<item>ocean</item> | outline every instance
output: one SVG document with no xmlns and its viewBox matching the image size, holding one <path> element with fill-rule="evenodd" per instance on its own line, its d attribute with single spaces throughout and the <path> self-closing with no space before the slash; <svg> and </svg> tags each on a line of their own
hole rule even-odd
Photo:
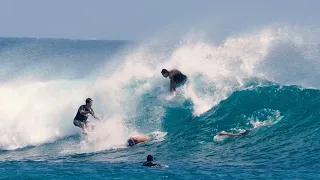
<svg viewBox="0 0 320 180">
<path fill-rule="evenodd" d="M 20 38 L 0 37 L 0 134 L 0 179 L 175 179 L 320 179 L 320 144 L 320 84 L 318 79 L 320 64 L 319 42 L 316 35 L 302 28 L 276 27 L 249 32 L 234 34 L 217 43 L 210 40 L 182 37 L 180 42 L 158 40 L 145 42 L 123 41 Z M 86 136 L 73 124 L 73 119 L 80 105 L 84 104 L 87 97 L 93 98 L 93 107 L 99 120 L 89 117 L 89 121 L 97 126 L 95 130 Z M 188 77 L 188 81 L 173 94 L 169 94 L 169 79 L 164 78 L 160 73 L 163 68 L 170 69 L 178 69 Z M 127 138 L 136 135 L 147 136 L 150 140 L 132 147 L 126 145 Z M 141 166 L 149 154 L 154 156 L 154 162 L 167 165 L 168 168 L 147 167 Z M 238 133 L 251 129 L 247 135 L 231 137 L 217 135 L 222 131 Z"/>
</svg>

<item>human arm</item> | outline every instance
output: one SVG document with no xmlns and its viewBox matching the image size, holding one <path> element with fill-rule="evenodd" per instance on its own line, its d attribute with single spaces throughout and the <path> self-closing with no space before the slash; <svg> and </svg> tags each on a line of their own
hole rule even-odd
<svg viewBox="0 0 320 180">
<path fill-rule="evenodd" d="M 136 143 L 141 143 L 149 140 L 150 139 L 144 136 L 135 136 L 133 137 Z"/>
<path fill-rule="evenodd" d="M 96 119 L 98 119 L 95 115 L 93 109 L 91 108 L 86 108 L 90 110 L 85 111 L 87 110 L 86 109 L 85 106 L 83 105 L 79 107 L 79 112 L 81 115 L 85 115 L 90 114 Z"/>
<path fill-rule="evenodd" d="M 85 107 L 84 106 L 80 106 L 79 109 L 79 113 L 82 115 L 87 115 L 89 112 L 91 115 L 91 111 L 85 111 Z"/>
<path fill-rule="evenodd" d="M 171 92 L 176 91 L 176 83 L 174 79 L 175 76 L 179 74 L 183 74 L 178 70 L 174 69 L 175 70 L 171 70 L 169 73 L 170 83 L 170 92 L 173 93 Z"/>
<path fill-rule="evenodd" d="M 240 134 L 235 134 L 223 131 L 221 132 L 217 135 L 224 136 L 222 135 L 233 136 L 239 136 L 242 134 L 238 133 Z"/>
<path fill-rule="evenodd" d="M 90 114 L 96 119 L 98 119 L 98 117 L 96 117 L 94 112 L 92 108 L 91 107 Z"/>
<path fill-rule="evenodd" d="M 145 164 L 144 162 L 142 166 L 153 167 L 157 167 L 168 168 L 168 166 L 166 165 L 164 165 L 156 163 L 149 162 L 145 162 Z"/>
<path fill-rule="evenodd" d="M 170 78 L 170 93 L 174 92 L 175 90 L 176 92 L 176 85 L 174 81 L 173 82 L 173 78 Z"/>
</svg>

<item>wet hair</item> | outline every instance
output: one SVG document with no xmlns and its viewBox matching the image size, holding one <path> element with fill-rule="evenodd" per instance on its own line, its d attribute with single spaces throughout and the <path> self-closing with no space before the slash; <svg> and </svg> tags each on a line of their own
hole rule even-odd
<svg viewBox="0 0 320 180">
<path fill-rule="evenodd" d="M 136 144 L 133 138 L 129 138 L 131 139 L 128 139 L 127 144 L 128 142 L 128 146 L 134 146 Z"/>
<path fill-rule="evenodd" d="M 152 155 L 148 155 L 147 157 L 147 161 L 153 161 L 153 156 Z"/>
<path fill-rule="evenodd" d="M 90 98 L 88 98 L 85 100 L 86 104 L 88 104 L 93 100 Z"/>
<path fill-rule="evenodd" d="M 162 69 L 161 73 L 163 74 L 164 73 L 169 73 L 169 71 L 165 69 Z"/>
</svg>

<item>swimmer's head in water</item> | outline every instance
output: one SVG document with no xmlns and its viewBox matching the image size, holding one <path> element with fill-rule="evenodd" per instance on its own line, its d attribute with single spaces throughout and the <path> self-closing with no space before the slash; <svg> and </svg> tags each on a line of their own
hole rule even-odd
<svg viewBox="0 0 320 180">
<path fill-rule="evenodd" d="M 128 146 L 134 146 L 135 144 L 135 142 L 133 138 L 129 138 L 131 139 L 128 139 L 127 144 L 128 142 Z"/>
<path fill-rule="evenodd" d="M 169 75 L 169 71 L 165 69 L 162 69 L 161 73 L 166 79 Z"/>
<path fill-rule="evenodd" d="M 152 155 L 148 155 L 147 157 L 147 161 L 153 161 L 153 156 Z"/>
</svg>

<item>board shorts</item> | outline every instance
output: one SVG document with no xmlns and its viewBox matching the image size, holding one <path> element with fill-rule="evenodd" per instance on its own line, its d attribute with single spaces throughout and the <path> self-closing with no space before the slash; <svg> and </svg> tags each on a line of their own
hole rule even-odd
<svg viewBox="0 0 320 180">
<path fill-rule="evenodd" d="M 74 118 L 73 124 L 78 127 L 80 127 L 80 128 L 85 126 L 85 124 L 86 126 L 88 122 L 86 121 L 82 121 L 75 119 Z"/>
<path fill-rule="evenodd" d="M 184 75 L 180 73 L 181 74 L 177 74 L 173 76 L 173 80 L 176 85 L 176 87 L 178 87 L 184 85 L 187 80 L 187 76 Z"/>
</svg>

